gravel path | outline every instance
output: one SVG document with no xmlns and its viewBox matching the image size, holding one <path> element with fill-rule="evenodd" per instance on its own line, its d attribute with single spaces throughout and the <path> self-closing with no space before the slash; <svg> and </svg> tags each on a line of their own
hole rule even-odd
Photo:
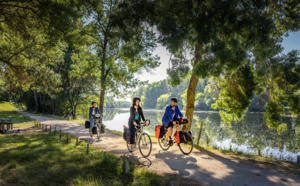
<svg viewBox="0 0 300 186">
<path fill-rule="evenodd" d="M 167 151 L 161 150 L 156 140 L 153 143 L 151 155 L 147 158 L 143 158 L 137 149 L 133 153 L 129 153 L 122 136 L 116 135 L 106 131 L 106 133 L 102 135 L 100 140 L 97 140 L 94 136 L 93 140 L 89 137 L 88 130 L 82 125 L 64 120 L 59 120 L 41 116 L 21 111 L 18 112 L 40 121 L 43 124 L 51 125 L 59 130 L 60 128 L 64 132 L 76 137 L 83 139 L 90 140 L 93 145 L 98 146 L 106 150 L 114 153 L 118 156 L 125 156 L 133 159 L 148 167 L 149 170 L 161 174 L 176 174 L 205 185 L 241 185 L 246 186 L 259 185 L 263 186 L 268 185 L 300 185 L 300 179 L 298 176 L 288 175 L 272 170 L 261 168 L 255 165 L 244 164 L 235 159 L 228 159 L 206 151 L 200 151 L 196 149 L 189 155 L 183 155 L 176 145 L 172 147 Z M 127 120 L 123 122 L 127 125 Z"/>
</svg>

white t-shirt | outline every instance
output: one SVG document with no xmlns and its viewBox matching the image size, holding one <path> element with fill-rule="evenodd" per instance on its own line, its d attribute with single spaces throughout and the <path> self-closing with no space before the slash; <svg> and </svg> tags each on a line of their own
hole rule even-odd
<svg viewBox="0 0 300 186">
<path fill-rule="evenodd" d="M 172 118 L 174 119 L 175 113 L 175 108 L 176 107 L 172 108 L 172 112 L 173 112 Z"/>
</svg>

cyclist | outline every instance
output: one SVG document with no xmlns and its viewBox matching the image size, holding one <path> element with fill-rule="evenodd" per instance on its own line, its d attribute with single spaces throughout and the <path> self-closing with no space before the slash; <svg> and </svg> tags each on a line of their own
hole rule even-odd
<svg viewBox="0 0 300 186">
<path fill-rule="evenodd" d="M 136 97 L 134 99 L 133 97 L 133 102 L 131 107 L 130 108 L 130 115 L 129 119 L 128 124 L 130 131 L 130 139 L 131 151 L 133 151 L 135 147 L 134 145 L 135 141 L 135 130 L 136 132 L 135 126 L 138 126 L 140 123 L 141 119 L 141 117 L 144 122 L 145 120 L 143 113 L 142 108 L 140 105 L 140 98 Z"/>
<path fill-rule="evenodd" d="M 168 144 L 168 138 L 172 135 L 173 131 L 173 126 L 177 126 L 179 125 L 175 122 L 178 121 L 178 116 L 183 117 L 182 112 L 181 114 L 180 110 L 177 105 L 178 101 L 177 98 L 171 98 L 170 105 L 169 105 L 166 107 L 164 115 L 162 119 L 162 122 L 167 129 L 167 132 L 164 140 L 163 141 L 164 145 L 167 146 Z"/>
<path fill-rule="evenodd" d="M 94 126 L 94 120 L 95 114 L 101 114 L 99 108 L 98 109 L 97 104 L 94 100 L 92 103 L 92 105 L 89 109 L 89 113 L 90 129 L 90 136 L 92 137 L 93 135 L 92 130 Z"/>
</svg>

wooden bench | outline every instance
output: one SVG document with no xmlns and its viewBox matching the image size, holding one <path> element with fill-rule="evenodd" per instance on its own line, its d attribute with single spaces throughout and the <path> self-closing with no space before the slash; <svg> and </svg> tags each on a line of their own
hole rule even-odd
<svg viewBox="0 0 300 186">
<path fill-rule="evenodd" d="M 10 119 L 1 119 L 0 126 L 0 130 L 4 130 L 3 131 L 5 130 L 5 126 L 6 124 L 6 129 L 7 131 L 11 129 L 13 129 L 13 124 Z"/>
</svg>

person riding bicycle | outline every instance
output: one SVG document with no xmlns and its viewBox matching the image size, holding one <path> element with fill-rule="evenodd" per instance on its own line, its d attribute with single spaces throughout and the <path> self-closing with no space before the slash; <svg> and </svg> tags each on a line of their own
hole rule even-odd
<svg viewBox="0 0 300 186">
<path fill-rule="evenodd" d="M 90 129 L 90 136 L 92 137 L 93 135 L 92 130 L 94 126 L 94 119 L 96 114 L 101 114 L 99 108 L 98 109 L 97 104 L 94 100 L 92 103 L 92 105 L 89 109 L 89 113 Z"/>
<path fill-rule="evenodd" d="M 142 107 L 140 105 L 140 98 L 136 97 L 134 99 L 133 97 L 133 102 L 131 107 L 130 108 L 130 115 L 129 119 L 128 124 L 130 131 L 130 139 L 131 151 L 133 151 L 135 147 L 134 148 L 135 138 L 135 134 L 136 128 L 134 127 L 140 125 L 141 117 L 144 122 L 145 122 L 145 119 L 143 114 Z"/>
<path fill-rule="evenodd" d="M 178 101 L 177 98 L 171 98 L 170 105 L 169 105 L 166 107 L 164 115 L 162 119 L 162 122 L 167 129 L 168 133 L 167 131 L 164 141 L 163 139 L 163 142 L 166 147 L 168 144 L 168 138 L 172 135 L 173 131 L 173 126 L 177 126 L 179 125 L 177 122 L 179 118 L 178 116 L 183 117 L 182 112 L 181 114 L 180 110 L 177 105 Z"/>
</svg>

